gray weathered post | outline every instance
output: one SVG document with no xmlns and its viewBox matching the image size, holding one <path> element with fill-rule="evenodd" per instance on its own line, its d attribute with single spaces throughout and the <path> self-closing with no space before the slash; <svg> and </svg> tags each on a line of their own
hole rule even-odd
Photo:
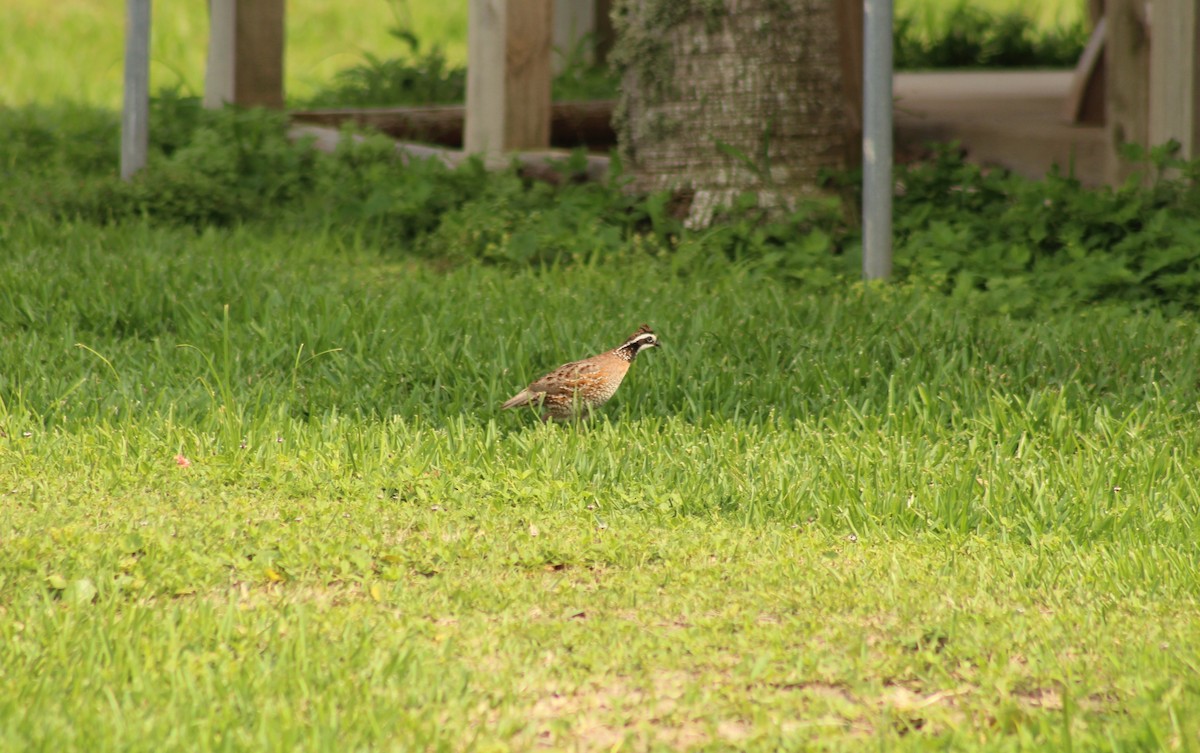
<svg viewBox="0 0 1200 753">
<path fill-rule="evenodd" d="M 204 107 L 210 109 L 219 109 L 230 103 L 235 103 L 235 69 L 237 0 L 209 0 L 209 36 L 203 102 Z"/>
<path fill-rule="evenodd" d="M 127 7 L 124 76 L 124 97 L 121 136 L 120 173 L 122 178 L 127 180 L 146 164 L 148 149 L 149 81 L 151 0 L 127 0 Z"/>
<path fill-rule="evenodd" d="M 863 275 L 866 280 L 887 278 L 892 267 L 892 225 L 893 97 L 892 88 L 893 66 L 893 0 L 864 0 L 864 113 L 863 136 Z"/>
<path fill-rule="evenodd" d="M 1157 146 L 1173 138 L 1181 144 L 1180 156 L 1191 161 L 1200 156 L 1200 10 L 1194 0 L 1155 0 L 1152 16 L 1152 38 L 1149 51 L 1149 70 L 1148 115 L 1149 145 Z"/>
</svg>

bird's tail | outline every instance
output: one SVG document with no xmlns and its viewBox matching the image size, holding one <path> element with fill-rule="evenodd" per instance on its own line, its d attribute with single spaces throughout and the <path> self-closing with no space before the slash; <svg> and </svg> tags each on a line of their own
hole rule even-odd
<svg viewBox="0 0 1200 753">
<path fill-rule="evenodd" d="M 502 409 L 509 409 L 530 404 L 534 398 L 534 394 L 528 390 L 524 390 L 511 398 L 502 405 Z"/>
</svg>

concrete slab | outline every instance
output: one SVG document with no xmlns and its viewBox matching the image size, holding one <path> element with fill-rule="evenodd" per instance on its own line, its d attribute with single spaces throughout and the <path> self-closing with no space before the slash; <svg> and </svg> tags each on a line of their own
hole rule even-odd
<svg viewBox="0 0 1200 753">
<path fill-rule="evenodd" d="M 1001 166 L 1031 178 L 1043 177 L 1055 164 L 1090 187 L 1104 183 L 1105 136 L 1103 126 L 1081 126 L 1068 123 L 1062 113 L 1073 75 L 1068 71 L 970 72 L 897 73 L 894 80 L 896 141 L 898 154 L 919 152 L 926 142 L 960 141 L 970 161 L 979 164 Z"/>
</svg>

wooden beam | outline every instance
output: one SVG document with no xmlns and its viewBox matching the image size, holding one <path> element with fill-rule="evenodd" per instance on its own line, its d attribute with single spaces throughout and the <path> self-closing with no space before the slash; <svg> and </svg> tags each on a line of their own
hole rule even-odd
<svg viewBox="0 0 1200 753">
<path fill-rule="evenodd" d="M 409 141 L 418 141 L 454 147 L 462 147 L 465 108 L 461 105 L 382 108 L 326 108 L 290 111 L 294 121 L 337 127 L 348 121 L 377 130 L 393 138 Z M 616 135 L 611 124 L 615 101 L 608 100 L 551 103 L 551 144 L 565 148 L 589 147 L 606 149 L 616 145 Z"/>
<path fill-rule="evenodd" d="M 205 107 L 218 107 L 229 102 L 244 107 L 258 106 L 281 109 L 284 101 L 285 0 L 210 0 L 210 37 L 204 101 Z"/>
<path fill-rule="evenodd" d="M 1104 96 L 1105 78 L 1105 64 L 1104 47 L 1107 34 L 1105 18 L 1101 17 L 1096 23 L 1082 54 L 1075 68 L 1070 90 L 1064 103 L 1063 118 L 1072 124 L 1083 124 L 1102 125 L 1105 119 L 1105 100 Z"/>
<path fill-rule="evenodd" d="M 493 157 L 510 150 L 546 148 L 549 144 L 550 122 L 550 70 L 553 0 L 469 0 L 467 106 L 464 140 L 467 151 Z"/>
<path fill-rule="evenodd" d="M 1149 123 L 1149 145 L 1159 145 L 1173 139 L 1181 143 L 1181 157 L 1193 159 L 1200 155 L 1200 37 L 1200 16 L 1194 0 L 1154 0 L 1151 13 L 1153 42 L 1150 48 Z"/>
<path fill-rule="evenodd" d="M 1107 36 L 1105 44 L 1105 113 L 1108 144 L 1106 159 L 1106 179 L 1112 186 L 1122 183 L 1134 172 L 1135 166 L 1121 158 L 1121 148 L 1126 142 L 1146 146 L 1149 142 L 1149 38 L 1144 11 L 1144 0 L 1106 0 L 1105 13 Z"/>
<path fill-rule="evenodd" d="M 126 28 L 120 161 L 120 176 L 127 180 L 146 165 L 148 150 L 149 87 L 151 0 L 127 0 Z"/>
</svg>

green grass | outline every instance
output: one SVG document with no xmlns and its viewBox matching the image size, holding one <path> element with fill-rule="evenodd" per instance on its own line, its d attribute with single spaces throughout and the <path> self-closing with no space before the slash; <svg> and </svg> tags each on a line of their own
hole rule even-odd
<svg viewBox="0 0 1200 753">
<path fill-rule="evenodd" d="M 8 0 L 0 6 L 0 70 L 21 73 L 0 78 L 0 106 L 63 101 L 114 108 L 120 107 L 123 55 L 124 0 L 62 0 L 50 4 L 37 0 Z M 287 7 L 287 50 L 285 91 L 290 99 L 305 101 L 328 83 L 337 72 L 362 63 L 365 52 L 386 59 L 405 54 L 405 47 L 387 32 L 395 24 L 411 29 L 425 45 L 441 44 L 450 64 L 461 65 L 466 61 L 466 2 L 436 3 L 429 0 L 374 0 L 351 4 L 328 0 L 292 0 Z M 151 89 L 178 87 L 187 94 L 202 93 L 208 21 L 203 2 L 156 3 L 153 10 Z M 1081 0 L 988 0 L 971 5 L 998 13 L 1016 9 L 1035 19 L 1041 31 L 1075 24 L 1085 13 Z M 897 0 L 897 16 L 912 16 L 914 31 L 925 38 L 939 34 L 948 4 L 939 0 Z"/>
<path fill-rule="evenodd" d="M 1196 750 L 1200 725 L 1196 486 L 1199 322 L 1103 305 L 1019 320 L 912 285 L 812 293 L 730 262 L 690 263 L 632 255 L 523 271 L 469 264 L 446 269 L 359 244 L 342 232 L 298 234 L 259 226 L 207 231 L 50 221 L 34 214 L 8 224 L 0 273 L 0 663 L 0 749 L 114 750 L 665 748 L 751 749 Z M 544 369 L 615 343 L 643 320 L 657 327 L 666 347 L 639 358 L 620 393 L 592 426 L 541 426 L 528 414 L 498 412 L 498 403 Z"/>
<path fill-rule="evenodd" d="M 1056 0 L 1052 2 L 1039 2 L 1035 0 L 974 0 L 969 3 L 974 8 L 997 15 L 1016 12 L 1028 17 L 1042 30 L 1073 26 L 1087 20 L 1087 1 L 1067 0 Z M 948 10 L 959 4 L 958 0 L 895 0 L 895 15 L 911 16 L 918 27 L 928 32 L 942 28 Z"/>
<path fill-rule="evenodd" d="M 123 58 L 124 0 L 69 0 L 48 4 L 32 0 L 7 0 L 0 9 L 0 68 L 21 73 L 0 80 L 0 104 L 15 105 L 61 101 L 115 108 L 120 107 Z M 401 54 L 405 48 L 387 32 L 397 24 L 411 29 L 428 44 L 441 43 L 452 62 L 466 63 L 466 3 L 439 4 L 422 0 L 376 0 L 349 4 L 331 0 L 291 0 L 287 6 L 287 55 L 285 65 L 285 90 L 289 98 L 305 99 L 331 80 L 336 72 L 361 63 L 364 52 L 386 57 Z M 184 93 L 199 94 L 203 91 L 208 22 L 205 2 L 154 3 L 151 48 L 151 89 L 180 88 Z"/>
<path fill-rule="evenodd" d="M 429 750 L 1200 750 L 1200 497 L 1194 472 L 1200 457 L 1200 323 L 1195 312 L 1187 186 L 1090 196 L 1061 180 L 1035 186 L 985 179 L 949 162 L 908 176 L 897 232 L 903 284 L 871 288 L 843 281 L 855 247 L 832 210 L 796 225 L 739 219 L 706 233 L 685 234 L 654 199 L 639 203 L 587 189 L 523 189 L 515 178 L 389 166 L 371 146 L 324 162 L 282 145 L 269 119 L 254 115 L 197 121 L 187 102 L 166 98 L 150 177 L 123 195 L 103 178 L 115 170 L 113 117 L 79 105 L 5 113 L 12 131 L 0 159 L 0 539 L 0 750 L 94 751 Z M 639 358 L 622 389 L 592 425 L 548 426 L 497 405 L 553 365 L 613 346 L 643 321 L 655 326 L 666 346 Z M 62 3 L 35 13 L 96 53 L 83 62 L 4 22 L 0 57 L 51 63 L 0 83 L 0 102 L 59 97 L 113 105 L 96 72 L 117 43 L 96 34 L 95 5 Z M 349 19 L 374 33 L 389 20 Z M 32 18 L 33 4 L 0 10 Z"/>
</svg>

